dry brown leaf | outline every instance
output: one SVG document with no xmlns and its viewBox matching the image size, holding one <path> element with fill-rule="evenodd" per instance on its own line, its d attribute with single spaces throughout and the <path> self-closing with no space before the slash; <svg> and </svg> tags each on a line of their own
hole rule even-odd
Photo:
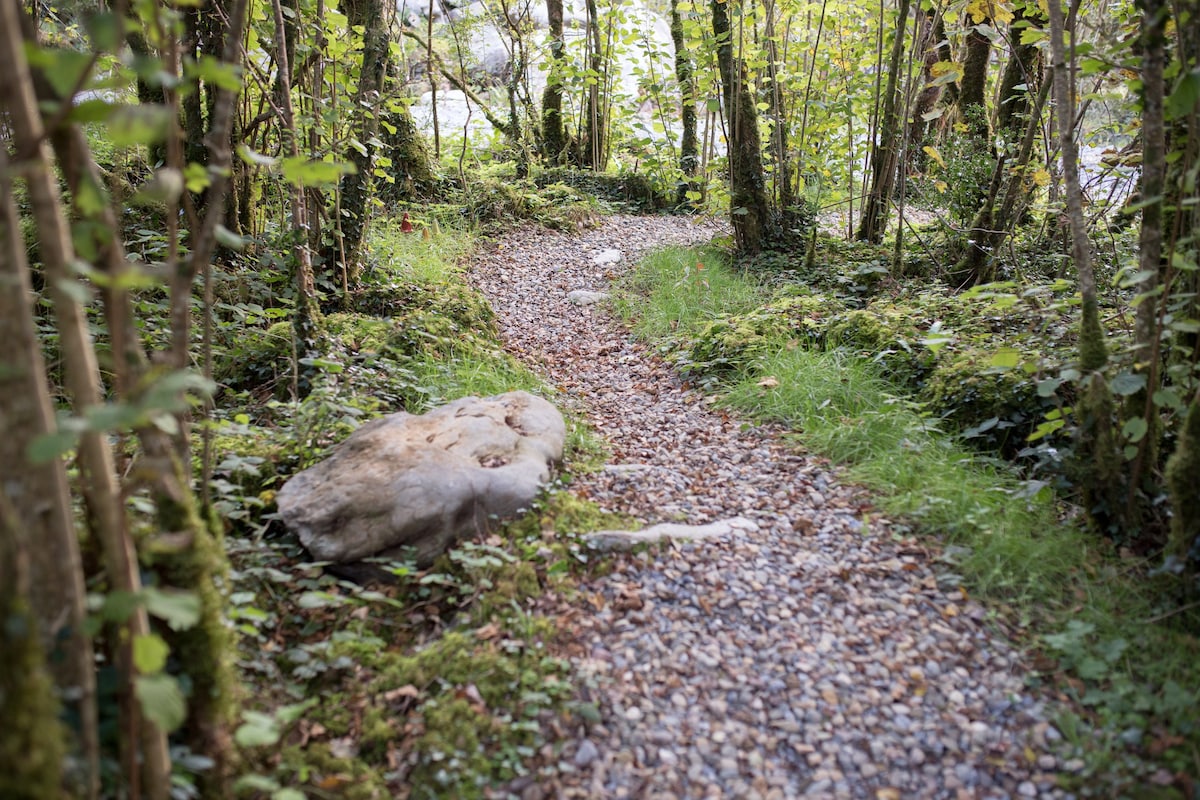
<svg viewBox="0 0 1200 800">
<path fill-rule="evenodd" d="M 774 388 L 779 386 L 780 384 L 779 380 L 773 376 L 769 376 L 758 381 L 757 385 L 766 388 Z"/>
<path fill-rule="evenodd" d="M 477 639 L 485 641 L 495 638 L 500 635 L 501 631 L 500 627 L 494 623 L 489 623 L 475 630 L 475 635 Z"/>
<path fill-rule="evenodd" d="M 383 693 L 382 697 L 384 701 L 389 703 L 401 698 L 408 698 L 417 699 L 421 696 L 419 690 L 414 686 L 410 684 L 405 685 Z"/>
</svg>

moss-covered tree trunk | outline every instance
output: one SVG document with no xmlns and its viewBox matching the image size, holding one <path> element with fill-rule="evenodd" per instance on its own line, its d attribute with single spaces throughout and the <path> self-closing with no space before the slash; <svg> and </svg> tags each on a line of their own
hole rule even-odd
<svg viewBox="0 0 1200 800">
<path fill-rule="evenodd" d="M 393 181 L 380 186 L 379 193 L 384 203 L 393 203 L 403 200 L 410 201 L 429 194 L 433 192 L 436 182 L 432 155 L 407 106 L 401 103 L 393 103 L 392 108 L 385 113 L 382 119 L 382 140 L 392 165 L 389 169 Z M 389 72 L 394 71 L 394 66 L 389 64 Z"/>
<path fill-rule="evenodd" d="M 1074 266 L 1077 272 L 1082 304 L 1079 344 L 1080 369 L 1085 375 L 1084 391 L 1076 407 L 1079 429 L 1076 451 L 1078 478 L 1089 520 L 1100 531 L 1110 535 L 1123 529 L 1127 511 L 1123 477 L 1123 462 L 1113 424 L 1114 406 L 1112 395 L 1102 371 L 1107 362 L 1107 351 L 1099 318 L 1099 298 L 1083 210 L 1079 178 L 1078 148 L 1074 136 L 1075 103 L 1070 87 L 1069 65 L 1065 42 L 1065 23 L 1061 5 L 1049 3 L 1052 86 L 1061 151 Z"/>
<path fill-rule="evenodd" d="M 996 132 L 1010 147 L 1025 128 L 1025 118 L 1030 109 L 1030 99 L 1040 79 L 1041 50 L 1033 43 L 1022 43 L 1023 34 L 1034 23 L 1024 7 L 1019 6 L 1014 9 L 1015 17 L 1009 27 L 1008 37 L 1011 43 L 1012 51 L 1007 62 L 997 91 Z"/>
<path fill-rule="evenodd" d="M 1040 115 L 1050 92 L 1050 82 L 1044 82 L 1035 100 L 1033 111 L 1026 120 L 1026 126 L 1019 148 L 1011 162 L 1005 152 L 998 155 L 986 196 L 972 223 L 966 250 L 951 273 L 951 283 L 960 287 L 977 285 L 995 280 L 996 253 L 1015 228 L 1026 206 L 1029 195 L 1031 163 L 1034 144 L 1042 130 Z M 1002 201 L 996 206 L 1000 187 L 1007 181 Z"/>
<path fill-rule="evenodd" d="M 46 666 L 37 620 L 30 607 L 28 549 L 34 544 L 28 541 L 29 530 L 23 525 L 5 493 L 0 493 L 0 717 L 4 722 L 4 731 L 0 739 L 0 796 L 12 800 L 43 800 L 63 795 L 61 780 L 66 734 L 59 722 L 59 707 Z M 0 165 L 4 165 L 6 154 L 0 152 Z"/>
<path fill-rule="evenodd" d="M 546 0 L 551 60 L 549 75 L 542 96 L 540 151 L 544 163 L 555 165 L 560 164 L 569 145 L 562 114 L 563 104 L 562 80 L 566 64 L 564 40 L 564 16 L 562 0 Z"/>
<path fill-rule="evenodd" d="M 360 253 L 368 222 L 368 210 L 376 148 L 374 144 L 379 128 L 379 109 L 387 60 L 388 36 L 383 14 L 384 4 L 381 0 L 341 0 L 341 8 L 347 19 L 348 34 L 356 28 L 362 28 L 363 44 L 358 83 L 355 93 L 354 145 L 344 155 L 355 169 L 340 180 L 340 247 L 335 259 L 326 258 L 325 264 L 336 264 L 339 274 L 330 276 L 342 288 L 352 288 L 358 284 Z"/>
<path fill-rule="evenodd" d="M 683 178 L 678 189 L 677 204 L 682 205 L 687 204 L 687 193 L 694 190 L 694 181 L 700 165 L 697 131 L 696 91 L 692 59 L 686 45 L 682 15 L 679 8 L 680 0 L 672 0 L 670 29 L 674 51 L 675 76 L 680 90 L 681 118 L 682 125 L 679 154 L 679 165 Z"/>
<path fill-rule="evenodd" d="M 84 630 L 85 592 L 78 540 L 63 460 L 53 456 L 30 463 L 29 452 L 37 440 L 57 432 L 42 352 L 34 322 L 33 294 L 18 215 L 14 204 L 7 143 L 0 148 L 0 415 L 5 429 L 0 439 L 0 491 L 16 516 L 0 521 L 2 527 L 18 526 L 21 537 L 13 545 L 29 570 L 29 601 L 37 623 L 36 628 L 58 689 L 77 725 L 69 748 L 76 759 L 76 769 L 63 771 L 69 792 L 94 798 L 99 786 L 99 748 L 97 736 L 96 690 L 92 644 Z M 38 228 L 44 233 L 60 210 L 57 185 L 43 133 L 22 38 L 20 10 L 7 2 L 0 11 L 0 109 L 23 156 L 22 168 Z M 61 239 L 42 242 L 43 258 L 67 259 L 70 254 L 54 248 L 65 243 Z M 38 739 L 41 721 L 31 719 L 28 735 Z M 28 660 L 37 652 L 24 647 L 12 656 Z M 16 613 L 23 599 L 14 595 L 11 606 Z"/>
<path fill-rule="evenodd" d="M 989 136 L 989 127 L 986 100 L 987 75 L 991 49 L 991 40 L 979 30 L 978 25 L 972 25 L 968 30 L 966 37 L 962 77 L 959 84 L 957 103 L 959 121 L 966 125 L 970 136 L 987 149 Z M 990 24 L 990 19 L 981 21 L 986 24 Z"/>
<path fill-rule="evenodd" d="M 871 154 L 871 180 L 858 230 L 855 238 L 877 244 L 881 242 L 887 225 L 888 214 L 899 166 L 897 162 L 903 128 L 900 124 L 901 103 L 899 80 L 904 49 L 906 23 L 910 8 L 910 0 L 899 0 L 895 33 L 889 59 L 888 74 L 878 135 Z"/>
<path fill-rule="evenodd" d="M 586 36 L 588 55 L 587 63 L 593 79 L 588 81 L 585 87 L 584 113 L 585 117 L 579 150 L 579 162 L 581 166 L 603 172 L 607 163 L 607 144 L 605 136 L 607 129 L 603 91 L 608 85 L 607 76 L 608 63 L 604 56 L 597 6 L 595 0 L 586 0 L 587 21 Z"/>
<path fill-rule="evenodd" d="M 738 253 L 752 255 L 761 251 L 768 240 L 771 224 L 771 209 L 767 197 L 758 129 L 757 111 L 744 62 L 734 56 L 732 31 L 725 1 L 713 0 L 711 5 L 725 116 L 730 177 L 731 220 Z"/>
<path fill-rule="evenodd" d="M 1168 461 L 1165 476 L 1171 504 L 1172 516 L 1168 552 L 1180 561 L 1187 572 L 1194 575 L 1200 568 L 1200 474 L 1200 393 L 1196 394 L 1191 403 L 1174 452 Z"/>
</svg>

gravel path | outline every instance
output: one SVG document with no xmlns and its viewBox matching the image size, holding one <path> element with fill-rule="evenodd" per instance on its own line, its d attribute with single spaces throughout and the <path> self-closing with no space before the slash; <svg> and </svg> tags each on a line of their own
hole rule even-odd
<svg viewBox="0 0 1200 800">
<path fill-rule="evenodd" d="M 654 246 L 706 240 L 715 230 L 682 218 L 615 217 L 576 237 L 528 228 L 491 245 L 472 266 L 473 280 L 495 306 L 507 346 L 557 386 L 611 444 L 614 464 L 602 472 L 578 478 L 570 490 L 645 521 L 709 522 L 741 515 L 758 524 L 758 531 L 737 530 L 722 540 L 671 544 L 652 553 L 619 557 L 614 573 L 584 585 L 567 621 L 579 633 L 570 657 L 602 719 L 565 743 L 564 760 L 575 769 L 556 786 L 526 782 L 523 797 L 662 798 L 957 798 L 1059 797 L 1054 772 L 1083 766 L 1058 762 L 1050 752 L 1059 738 L 1038 700 L 1024 689 L 1019 655 L 982 625 L 986 611 L 939 577 L 939 564 L 922 543 L 893 535 L 859 490 L 842 485 L 829 465 L 786 446 L 771 427 L 748 425 L 711 408 L 613 320 L 602 305 L 576 306 L 566 299 L 572 290 L 604 290 L 610 278 Z M 610 248 L 623 252 L 620 264 L 596 264 L 594 258 Z"/>
</svg>

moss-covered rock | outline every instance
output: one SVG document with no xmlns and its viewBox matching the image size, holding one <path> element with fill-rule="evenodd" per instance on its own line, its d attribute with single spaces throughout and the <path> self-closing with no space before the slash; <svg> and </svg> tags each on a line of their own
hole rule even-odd
<svg viewBox="0 0 1200 800">
<path fill-rule="evenodd" d="M 831 316 L 844 308 L 839 302 L 825 296 L 800 294 L 784 296 L 745 314 L 721 317 L 706 324 L 691 343 L 682 364 L 686 372 L 722 377 L 726 377 L 749 366 L 758 358 L 781 346 L 818 347 L 825 337 L 825 326 Z"/>
<path fill-rule="evenodd" d="M 424 283 L 412 281 L 401 281 L 366 287 L 353 292 L 349 306 L 354 313 L 384 317 L 397 317 L 416 312 L 434 312 L 453 321 L 462 328 L 481 332 L 494 331 L 495 314 L 483 296 L 464 284 L 455 282 L 437 283 Z"/>
<path fill-rule="evenodd" d="M 930 375 L 923 396 L 935 414 L 951 421 L 959 428 L 967 431 L 974 443 L 1010 452 L 1024 443 L 1026 436 L 1052 406 L 1049 400 L 1039 397 L 1035 383 L 1027 372 L 1017 367 L 998 367 L 994 365 L 995 349 L 970 349 L 942 357 Z"/>
<path fill-rule="evenodd" d="M 912 389 L 920 387 L 933 367 L 935 357 L 921 342 L 923 333 L 913 321 L 914 317 L 911 309 L 891 304 L 873 303 L 868 308 L 843 312 L 832 319 L 825 331 L 826 347 L 844 349 L 881 364 L 885 377 L 899 385 Z"/>
</svg>

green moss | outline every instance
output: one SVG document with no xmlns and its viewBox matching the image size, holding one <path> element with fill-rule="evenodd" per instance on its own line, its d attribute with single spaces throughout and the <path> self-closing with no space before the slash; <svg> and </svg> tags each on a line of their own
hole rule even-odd
<svg viewBox="0 0 1200 800">
<path fill-rule="evenodd" d="M 824 338 L 824 327 L 829 316 L 844 307 L 838 302 L 824 296 L 800 294 L 782 296 L 765 305 L 741 314 L 720 317 L 704 325 L 693 340 L 681 365 L 688 372 L 725 377 L 748 367 L 760 358 L 781 347 L 803 345 L 818 346 Z"/>
<path fill-rule="evenodd" d="M 866 309 L 846 311 L 833 317 L 825 331 L 827 348 L 840 348 L 875 361 L 881 365 L 885 376 L 897 384 L 909 388 L 918 388 L 934 364 L 934 355 L 919 342 L 924 335 L 913 322 L 914 314 L 911 308 L 889 304 L 874 303 Z"/>
<path fill-rule="evenodd" d="M 335 796 L 344 800 L 383 800 L 394 796 L 380 770 L 360 758 L 341 758 L 333 755 L 325 743 L 311 743 L 304 747 L 292 746 L 284 747 L 280 754 L 280 771 L 293 773 L 301 786 L 311 786 L 314 790 L 313 796 Z"/>
<path fill-rule="evenodd" d="M 1080 350 L 1080 367 L 1082 372 L 1089 373 L 1103 368 L 1107 362 L 1107 354 L 1103 330 L 1100 323 L 1098 309 L 1095 301 L 1083 305 L 1079 344 Z"/>
<path fill-rule="evenodd" d="M 929 377 L 923 396 L 937 415 L 952 421 L 960 428 L 975 428 L 972 438 L 1001 450 L 1022 444 L 1033 426 L 1051 406 L 1050 401 L 1038 396 L 1035 383 L 1026 372 L 1018 368 L 1001 369 L 993 366 L 994 348 L 980 349 L 971 348 L 942 359 Z"/>
<path fill-rule="evenodd" d="M 63 746 L 65 732 L 59 722 L 53 686 L 46 672 L 37 633 L 37 624 L 23 600 L 13 592 L 14 584 L 8 570 L 10 553 L 4 553 L 5 558 L 0 558 L 0 592 L 0 717 L 4 722 L 4 732 L 0 739 L 0 797 L 16 800 L 37 800 L 59 796 L 64 753 Z"/>
<path fill-rule="evenodd" d="M 353 658 L 372 674 L 367 701 L 374 710 L 363 714 L 361 758 L 369 762 L 386 754 L 389 743 L 394 743 L 401 727 L 411 738 L 409 785 L 420 790 L 416 796 L 482 798 L 484 787 L 512 777 L 541 741 L 540 728 L 527 722 L 568 697 L 571 689 L 565 680 L 566 664 L 547 657 L 535 639 L 537 629 L 521 629 L 520 639 L 489 636 L 485 641 L 466 631 L 451 631 L 413 654 L 379 649 L 376 639 L 337 642 L 333 652 Z M 397 716 L 392 705 L 396 696 L 413 707 L 409 717 Z M 403 696 L 392 692 L 404 688 Z"/>
<path fill-rule="evenodd" d="M 1082 496 L 1084 509 L 1090 523 L 1099 532 L 1110 535 L 1122 530 L 1126 509 L 1126 500 L 1123 476 L 1123 460 L 1117 444 L 1113 421 L 1115 410 L 1113 396 L 1102 374 L 1094 373 L 1087 378 L 1076 411 L 1078 426 L 1073 471 Z"/>
<path fill-rule="evenodd" d="M 1194 400 L 1189 409 L 1174 452 L 1167 463 L 1165 482 L 1170 494 L 1172 513 L 1169 552 L 1181 560 L 1191 572 L 1195 572 L 1200 554 L 1200 483 L 1196 480 L 1200 472 L 1200 400 Z"/>
</svg>

